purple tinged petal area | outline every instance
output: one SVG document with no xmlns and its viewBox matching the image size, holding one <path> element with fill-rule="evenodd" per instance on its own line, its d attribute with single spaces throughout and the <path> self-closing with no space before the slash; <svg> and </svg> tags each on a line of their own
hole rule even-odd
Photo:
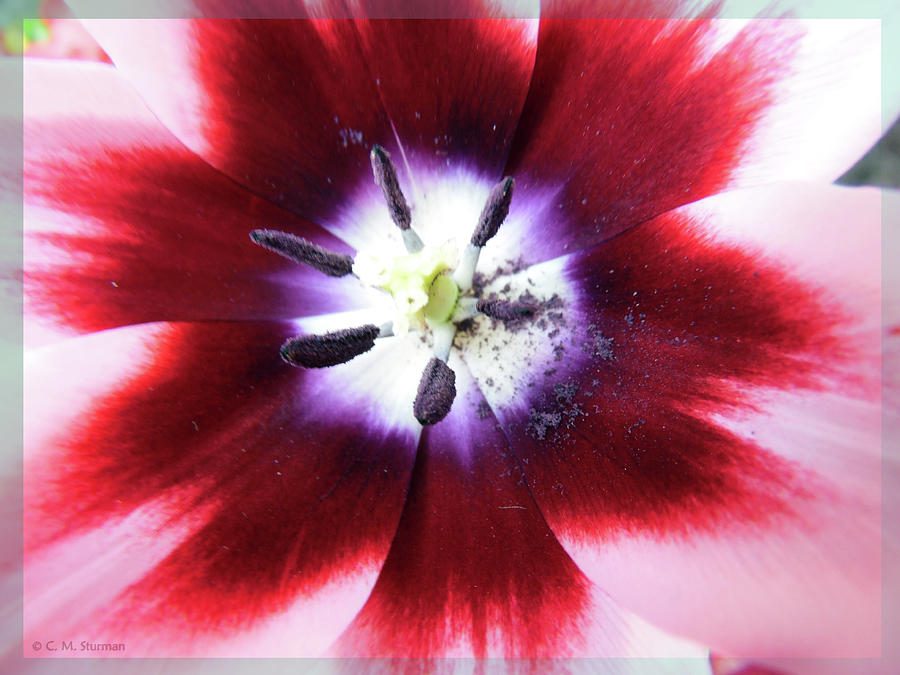
<svg viewBox="0 0 900 675">
<path fill-rule="evenodd" d="M 534 376 L 522 399 L 503 404 L 497 413 L 550 527 L 585 573 L 616 600 L 667 630 L 691 637 L 727 653 L 754 656 L 870 656 L 880 648 L 880 360 L 879 200 L 876 192 L 794 186 L 722 194 L 659 217 L 566 260 L 566 276 L 579 299 L 559 309 L 567 325 L 555 340 L 560 358 L 553 369 Z M 475 372 L 490 402 L 496 395 L 485 373 Z"/>
<path fill-rule="evenodd" d="M 881 27 L 878 21 L 767 19 L 730 20 L 672 18 L 694 15 L 697 6 L 652 1 L 644 3 L 589 3 L 549 2 L 542 6 L 537 63 L 506 173 L 516 176 L 522 195 L 556 186 L 552 210 L 542 214 L 539 225 L 520 235 L 528 261 L 539 261 L 589 246 L 672 208 L 727 190 L 795 180 L 832 182 L 876 142 L 881 133 Z M 899 107 L 886 91 L 884 119 L 894 119 Z M 719 10 L 713 2 L 699 16 L 712 16 Z"/>
<path fill-rule="evenodd" d="M 258 248 L 246 234 L 259 225 L 287 230 L 332 250 L 350 254 L 350 249 L 320 228 L 251 194 L 206 164 L 165 130 L 112 68 L 100 65 L 26 62 L 25 195 L 26 204 L 25 289 L 28 318 L 64 326 L 68 331 L 85 332 L 156 320 L 279 319 L 357 308 L 366 300 L 355 279 L 332 279 Z"/>
<path fill-rule="evenodd" d="M 674 529 L 711 527 L 725 514 L 764 520 L 784 506 L 776 495 L 789 487 L 791 473 L 779 462 L 739 443 L 698 412 L 734 407 L 740 399 L 740 383 L 787 387 L 810 384 L 815 362 L 802 358 L 806 349 L 816 349 L 816 334 L 823 332 L 822 307 L 801 291 L 787 297 L 780 285 L 783 273 L 743 258 L 739 252 L 711 251 L 690 235 L 691 222 L 676 216 L 661 218 L 570 259 L 567 274 L 576 287 L 586 289 L 584 306 L 561 309 L 569 328 L 559 336 L 559 369 L 537 384 L 523 414 L 501 415 L 541 489 L 568 526 L 589 537 L 633 529 L 663 535 Z M 759 494 L 745 488 L 773 482 L 776 492 Z M 824 344 L 815 355 L 826 360 L 835 344 Z"/>
<path fill-rule="evenodd" d="M 333 380 L 332 371 L 299 371 L 279 360 L 278 349 L 285 336 L 297 331 L 295 324 L 210 322 L 199 324 L 172 324 L 152 341 L 153 353 L 133 353 L 133 359 L 151 363 L 93 400 L 69 437 L 30 448 L 26 477 L 26 560 L 39 560 L 71 541 L 150 507 L 158 535 L 170 539 L 170 552 L 153 553 L 150 568 L 95 610 L 99 628 L 132 643 L 136 653 L 172 656 L 209 653 L 256 654 L 253 642 L 243 643 L 237 637 L 292 618 L 298 604 L 313 603 L 324 589 L 373 581 L 396 530 L 413 463 L 417 429 L 410 413 L 408 425 L 399 427 L 386 419 L 384 393 L 358 392 Z M 304 655 L 307 637 L 270 646 L 269 654 Z M 78 569 L 64 569 L 34 588 L 37 594 L 55 584 L 79 581 Z M 369 591 L 364 586 L 345 606 L 331 608 L 349 621 Z M 380 354 L 362 365 L 364 372 L 377 372 L 386 355 Z M 30 596 L 33 614 L 54 598 Z M 53 359 L 57 345 L 35 352 L 35 359 Z M 103 340 L 104 332 L 82 340 Z M 26 627 L 38 632 L 41 624 Z"/>
</svg>

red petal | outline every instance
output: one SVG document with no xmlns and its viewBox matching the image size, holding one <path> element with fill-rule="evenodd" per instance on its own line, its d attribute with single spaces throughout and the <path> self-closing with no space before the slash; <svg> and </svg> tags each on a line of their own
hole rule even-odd
<svg viewBox="0 0 900 675">
<path fill-rule="evenodd" d="M 33 423 L 28 426 L 29 463 L 26 469 L 26 549 L 32 571 L 26 579 L 30 634 L 66 626 L 73 635 L 92 624 L 96 631 L 129 642 L 129 655 L 254 654 L 308 655 L 322 648 L 321 625 L 311 627 L 307 607 L 336 592 L 345 604 L 332 607 L 327 625 L 338 615 L 349 621 L 363 603 L 396 529 L 412 464 L 416 431 L 409 411 L 407 426 L 391 423 L 391 402 L 384 392 L 359 391 L 354 382 L 365 375 L 386 379 L 397 370 L 391 345 L 382 345 L 339 370 L 303 371 L 286 366 L 277 355 L 282 340 L 298 330 L 294 324 L 207 323 L 168 326 L 151 353 L 132 353 L 133 360 L 153 363 L 95 401 L 63 438 L 38 440 L 36 424 L 48 425 L 48 415 L 34 417 L 35 408 L 63 404 L 66 390 L 49 393 L 31 368 L 28 375 Z M 137 533 L 168 541 L 168 548 L 142 555 L 125 546 L 118 569 L 97 599 L 79 585 L 78 567 L 46 567 L 54 560 L 80 560 L 86 545 L 105 533 L 115 540 L 116 522 L 147 512 Z M 73 375 L 96 368 L 103 355 L 128 353 L 117 332 L 102 333 L 32 354 L 32 363 Z M 312 633 L 278 645 L 241 641 L 242 632 L 277 630 L 279 623 Z M 126 585 L 118 582 L 133 568 L 143 571 Z M 51 592 L 56 584 L 68 584 L 71 589 L 58 598 Z M 405 410 L 413 392 L 401 392 Z M 72 349 L 82 361 L 72 365 Z M 357 589 L 346 598 L 345 586 Z"/>
<path fill-rule="evenodd" d="M 878 649 L 880 612 L 880 525 L 879 216 L 878 193 L 829 187 L 790 186 L 716 196 L 649 221 L 599 246 L 567 259 L 568 275 L 577 299 L 561 310 L 569 328 L 558 340 L 560 361 L 517 400 L 499 411 L 502 424 L 525 468 L 532 491 L 555 534 L 589 577 L 624 605 L 669 630 L 698 639 L 737 656 L 867 655 Z"/>
<path fill-rule="evenodd" d="M 347 253 L 349 249 L 320 228 L 258 198 L 220 174 L 178 142 L 155 119 L 113 69 L 91 64 L 27 62 L 26 66 L 25 183 L 27 240 L 25 249 L 26 295 L 30 314 L 47 314 L 49 319 L 80 332 L 157 320 L 281 319 L 354 307 L 353 295 L 360 296 L 357 283 L 332 279 L 258 248 L 249 240 L 250 229 L 272 226 L 303 235 L 327 247 Z"/>
<path fill-rule="evenodd" d="M 459 395 L 447 419 L 423 432 L 405 508 L 385 566 L 365 607 L 338 644 L 337 654 L 414 657 L 474 654 L 477 658 L 494 653 L 524 656 L 565 655 L 580 638 L 579 621 L 590 605 L 590 585 L 551 535 L 529 494 L 522 475 L 486 403 L 474 387 L 465 368 L 458 361 L 450 364 L 456 372 Z"/>
<path fill-rule="evenodd" d="M 578 656 L 695 656 L 706 652 L 665 635 L 618 608 L 580 573 L 552 535 L 530 494 L 520 465 L 514 457 L 491 411 L 461 360 L 451 359 L 459 394 L 447 419 L 423 432 L 403 514 L 388 557 L 368 602 L 335 646 L 334 655 L 414 658 L 457 656 L 555 657 Z M 683 672 L 708 669 L 705 658 L 683 663 Z"/>
<path fill-rule="evenodd" d="M 136 85 L 156 114 L 176 135 L 211 164 L 261 196 L 326 226 L 334 220 L 359 186 L 372 181 L 367 149 L 374 143 L 386 143 L 394 138 L 360 48 L 354 24 L 345 20 L 202 20 L 89 21 L 87 25 L 121 71 Z"/>
<path fill-rule="evenodd" d="M 190 147 L 228 175 L 263 196 L 321 224 L 342 236 L 347 236 L 346 208 L 373 186 L 367 151 L 376 142 L 393 150 L 401 172 L 407 169 L 397 143 L 409 151 L 408 160 L 423 159 L 443 167 L 450 158 L 493 175 L 500 173 L 527 90 L 534 58 L 533 24 L 492 20 L 474 22 L 306 20 L 237 21 L 233 20 L 87 22 L 120 69 L 135 83 L 157 115 Z M 497 16 L 490 3 L 472 2 L 464 8 L 454 7 L 454 15 Z M 346 8 L 316 7 L 317 16 L 346 16 Z M 378 14 L 378 6 L 354 8 L 354 15 Z M 407 172 L 403 186 L 415 199 L 415 184 Z M 210 17 L 223 15 L 207 8 Z"/>
<path fill-rule="evenodd" d="M 492 18 L 479 20 L 399 21 L 361 21 L 358 26 L 365 56 L 394 129 L 411 162 L 452 167 L 472 167 L 494 180 L 500 177 L 527 92 L 534 63 L 537 27 L 536 20 L 507 21 Z M 453 7 L 453 16 L 485 17 L 492 3 L 469 1 Z M 371 16 L 374 3 L 364 3 L 363 12 Z"/>
<path fill-rule="evenodd" d="M 550 193 L 554 207 L 549 217 L 542 218 L 537 242 L 528 253 L 529 260 L 542 260 L 594 244 L 665 211 L 734 186 L 786 178 L 835 180 L 879 136 L 878 24 L 812 23 L 786 20 L 748 21 L 734 37 L 727 33 L 735 23 L 710 20 L 568 20 L 545 18 L 542 12 L 535 72 L 507 171 L 516 177 L 519 194 L 530 191 Z M 811 122 L 827 115 L 826 132 L 810 133 Z"/>
</svg>

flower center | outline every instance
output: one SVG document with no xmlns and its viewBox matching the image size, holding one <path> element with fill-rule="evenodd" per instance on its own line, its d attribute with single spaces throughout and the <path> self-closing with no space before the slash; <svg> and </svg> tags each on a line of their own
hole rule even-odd
<svg viewBox="0 0 900 675">
<path fill-rule="evenodd" d="M 297 262 L 308 265 L 330 276 L 355 275 L 363 284 L 388 293 L 393 301 L 393 317 L 380 326 L 372 324 L 322 334 L 300 335 L 287 340 L 280 349 L 282 359 L 293 366 L 308 368 L 330 367 L 346 362 L 368 351 L 378 339 L 404 335 L 411 330 L 430 336 L 434 355 L 423 372 L 413 406 L 414 415 L 422 425 L 436 424 L 448 414 L 456 395 L 454 372 L 447 363 L 458 325 L 481 314 L 511 327 L 532 317 L 538 307 L 526 297 L 516 301 L 475 297 L 474 285 L 476 268 L 482 250 L 495 235 L 508 214 L 513 194 L 514 180 L 507 176 L 492 188 L 470 239 L 461 254 L 454 240 L 435 245 L 426 245 L 413 227 L 411 211 L 400 188 L 396 169 L 387 151 L 376 144 L 370 154 L 376 184 L 381 188 L 392 220 L 399 229 L 406 252 L 379 254 L 362 250 L 353 258 L 326 250 L 298 236 L 274 230 L 254 230 L 250 236 L 254 242 Z"/>
<path fill-rule="evenodd" d="M 395 306 L 394 331 L 395 335 L 404 335 L 411 327 L 421 331 L 426 329 L 426 319 L 430 322 L 446 322 L 455 307 L 459 291 L 458 287 L 446 273 L 456 267 L 458 256 L 456 244 L 451 240 L 438 247 L 424 246 L 416 252 L 395 256 L 376 255 L 363 251 L 357 255 L 351 269 L 363 284 L 384 290 L 391 295 Z"/>
</svg>

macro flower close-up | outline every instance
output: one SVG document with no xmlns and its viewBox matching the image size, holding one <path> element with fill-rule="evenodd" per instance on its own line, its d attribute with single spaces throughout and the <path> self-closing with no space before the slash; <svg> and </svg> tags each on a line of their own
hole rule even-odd
<svg viewBox="0 0 900 675">
<path fill-rule="evenodd" d="M 882 338 L 900 334 L 882 303 L 882 191 L 834 184 L 882 135 L 881 24 L 873 19 L 798 19 L 788 11 L 730 19 L 719 4 L 491 1 L 429 2 L 411 12 L 388 2 L 194 2 L 169 5 L 163 18 L 105 19 L 91 2 L 68 2 L 96 44 L 97 61 L 30 57 L 24 59 L 24 656 L 29 657 L 667 657 L 609 663 L 611 668 L 709 672 L 716 661 L 879 656 L 882 652 Z"/>
</svg>

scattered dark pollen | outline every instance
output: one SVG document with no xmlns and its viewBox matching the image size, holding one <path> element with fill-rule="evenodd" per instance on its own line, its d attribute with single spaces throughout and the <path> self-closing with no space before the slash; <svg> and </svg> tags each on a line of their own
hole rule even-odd
<svg viewBox="0 0 900 675">
<path fill-rule="evenodd" d="M 520 256 L 515 259 L 508 259 L 502 264 L 497 267 L 490 275 L 486 275 L 481 272 L 476 271 L 473 280 L 473 287 L 476 296 L 480 295 L 486 287 L 497 279 L 503 276 L 507 276 L 516 274 L 527 268 L 528 264 L 524 257 Z M 501 292 L 507 293 L 511 290 L 508 282 Z"/>
<path fill-rule="evenodd" d="M 572 380 L 568 381 L 569 382 L 555 384 L 553 388 L 557 403 L 563 405 L 567 405 L 572 403 L 579 388 L 578 384 Z"/>
<path fill-rule="evenodd" d="M 613 346 L 614 342 L 613 338 L 605 337 L 600 330 L 595 324 L 590 324 L 587 328 L 587 335 L 588 339 L 582 343 L 582 351 L 594 357 L 604 360 L 609 360 L 613 359 Z"/>
<path fill-rule="evenodd" d="M 369 324 L 360 327 L 340 330 L 320 335 L 298 336 L 287 340 L 280 349 L 281 358 L 291 365 L 308 368 L 319 368 L 328 367 L 344 363 L 366 352 L 372 348 L 380 331 L 379 327 Z"/>
<path fill-rule="evenodd" d="M 558 428 L 562 421 L 562 415 L 557 412 L 553 412 L 539 411 L 535 409 L 531 409 L 529 415 L 530 421 L 526 428 L 526 432 L 531 436 L 537 440 L 546 440 L 548 433 Z"/>
<path fill-rule="evenodd" d="M 489 405 L 486 401 L 481 401 L 477 407 L 476 413 L 478 418 L 482 420 L 489 418 L 492 414 L 491 409 Z"/>
</svg>

